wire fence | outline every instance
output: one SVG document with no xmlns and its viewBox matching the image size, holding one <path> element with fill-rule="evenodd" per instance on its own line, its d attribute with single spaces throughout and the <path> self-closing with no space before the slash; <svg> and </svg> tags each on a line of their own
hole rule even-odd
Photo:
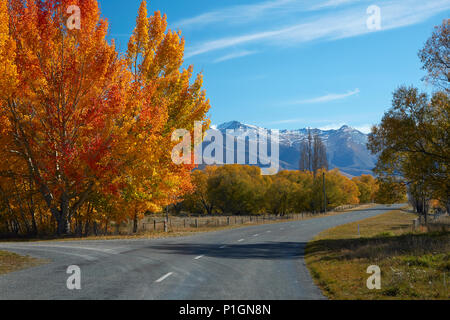
<svg viewBox="0 0 450 320">
<path fill-rule="evenodd" d="M 147 232 L 162 232 L 166 230 L 166 226 L 169 231 L 179 231 L 191 229 L 209 228 L 242 225 L 263 224 L 275 222 L 280 222 L 292 220 L 301 220 L 319 216 L 324 214 L 314 213 L 303 213 L 301 214 L 291 214 L 282 216 L 268 215 L 225 216 L 171 216 L 166 220 L 166 216 L 152 216 L 146 217 L 138 222 L 138 233 Z M 133 222 L 128 223 L 120 226 L 119 231 L 121 233 L 133 233 Z"/>
<path fill-rule="evenodd" d="M 179 215 L 169 215 L 167 222 L 166 216 L 161 214 L 147 216 L 138 221 L 137 229 L 137 233 L 165 232 L 166 228 L 170 231 L 185 231 L 194 229 L 209 228 L 217 228 L 240 225 L 251 225 L 281 222 L 292 220 L 303 220 L 323 216 L 327 214 L 333 214 L 340 213 L 357 208 L 363 208 L 366 206 L 372 206 L 373 204 L 362 204 L 358 205 L 345 205 L 334 208 L 326 213 L 300 213 L 281 215 L 266 214 L 262 215 L 223 215 L 207 216 L 191 215 L 186 213 Z M 119 225 L 115 225 L 112 229 L 114 234 L 133 234 L 134 224 L 132 221 Z"/>
</svg>

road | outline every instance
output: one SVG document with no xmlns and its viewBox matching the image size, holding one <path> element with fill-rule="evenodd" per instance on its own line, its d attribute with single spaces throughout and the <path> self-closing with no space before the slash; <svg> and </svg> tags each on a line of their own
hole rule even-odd
<svg viewBox="0 0 450 320">
<path fill-rule="evenodd" d="M 325 299 L 319 289 L 314 284 L 303 259 L 305 244 L 318 233 L 328 228 L 381 214 L 402 206 L 396 205 L 391 207 L 379 206 L 364 210 L 350 212 L 339 215 L 306 220 L 246 227 L 199 234 L 187 237 L 145 240 L 127 240 L 12 243 L 0 243 L 0 249 L 52 260 L 48 264 L 0 276 L 0 299 L 136 299 L 195 300 L 224 299 L 257 300 L 280 299 L 286 300 L 309 299 Z M 81 290 L 67 290 L 66 282 L 69 276 L 66 272 L 69 265 L 78 265 L 81 271 Z"/>
</svg>

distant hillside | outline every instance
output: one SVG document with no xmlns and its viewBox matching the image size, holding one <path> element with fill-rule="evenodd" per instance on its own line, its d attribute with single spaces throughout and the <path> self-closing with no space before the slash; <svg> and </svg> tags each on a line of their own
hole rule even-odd
<svg viewBox="0 0 450 320">
<path fill-rule="evenodd" d="M 372 170 L 375 166 L 377 158 L 370 153 L 366 146 L 368 136 L 357 130 L 344 125 L 343 127 L 337 130 L 326 130 L 312 129 L 313 134 L 319 134 L 327 148 L 327 155 L 330 166 L 330 169 L 337 168 L 342 172 L 350 176 L 358 176 L 362 174 L 372 174 Z M 289 170 L 299 170 L 299 151 L 301 142 L 307 137 L 307 129 L 300 129 L 296 130 L 280 130 L 280 169 Z M 226 130 L 233 130 L 240 129 L 243 133 L 253 131 L 256 133 L 264 129 L 256 126 L 241 123 L 237 121 L 220 124 L 216 129 L 226 135 Z M 208 146 L 209 142 L 204 142 L 204 147 Z M 248 147 L 246 151 L 248 154 Z M 225 153 L 226 149 L 224 145 Z"/>
</svg>

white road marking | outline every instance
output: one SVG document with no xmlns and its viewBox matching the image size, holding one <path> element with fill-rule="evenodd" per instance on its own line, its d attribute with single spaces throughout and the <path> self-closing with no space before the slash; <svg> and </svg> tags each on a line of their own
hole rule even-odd
<svg viewBox="0 0 450 320">
<path fill-rule="evenodd" d="M 223 249 L 227 247 L 228 246 L 224 245 L 219 248 L 222 249 Z"/>
<path fill-rule="evenodd" d="M 198 260 L 204 257 L 204 255 L 201 255 L 196 257 L 193 259 Z"/>
<path fill-rule="evenodd" d="M 157 280 L 154 282 L 157 282 L 158 283 L 163 281 L 167 278 L 173 274 L 173 272 L 170 272 L 168 273 Z"/>
<path fill-rule="evenodd" d="M 240 239 L 240 240 L 237 241 L 240 242 L 244 241 L 244 239 Z"/>
<path fill-rule="evenodd" d="M 267 233 L 271 233 L 270 229 L 269 231 L 268 229 Z"/>
<path fill-rule="evenodd" d="M 254 237 L 260 236 L 259 235 L 259 234 L 255 234 Z"/>
</svg>

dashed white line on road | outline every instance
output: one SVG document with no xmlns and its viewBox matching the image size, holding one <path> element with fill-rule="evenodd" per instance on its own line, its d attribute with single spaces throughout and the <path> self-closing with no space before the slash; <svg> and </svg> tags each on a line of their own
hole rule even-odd
<svg viewBox="0 0 450 320">
<path fill-rule="evenodd" d="M 227 247 L 228 246 L 224 245 L 218 248 L 223 249 Z"/>
<path fill-rule="evenodd" d="M 204 255 L 201 255 L 196 257 L 193 259 L 198 260 L 204 257 Z"/>
<path fill-rule="evenodd" d="M 254 237 L 260 236 L 259 235 L 259 234 L 255 234 Z"/>
<path fill-rule="evenodd" d="M 265 232 L 270 233 L 272 232 L 269 230 Z"/>
<path fill-rule="evenodd" d="M 244 241 L 244 239 L 240 239 L 240 240 L 237 241 L 240 242 Z"/>
<path fill-rule="evenodd" d="M 164 281 L 166 278 L 170 277 L 173 273 L 174 272 L 170 272 L 168 273 L 157 280 L 155 282 L 159 283 L 160 282 Z"/>
</svg>

